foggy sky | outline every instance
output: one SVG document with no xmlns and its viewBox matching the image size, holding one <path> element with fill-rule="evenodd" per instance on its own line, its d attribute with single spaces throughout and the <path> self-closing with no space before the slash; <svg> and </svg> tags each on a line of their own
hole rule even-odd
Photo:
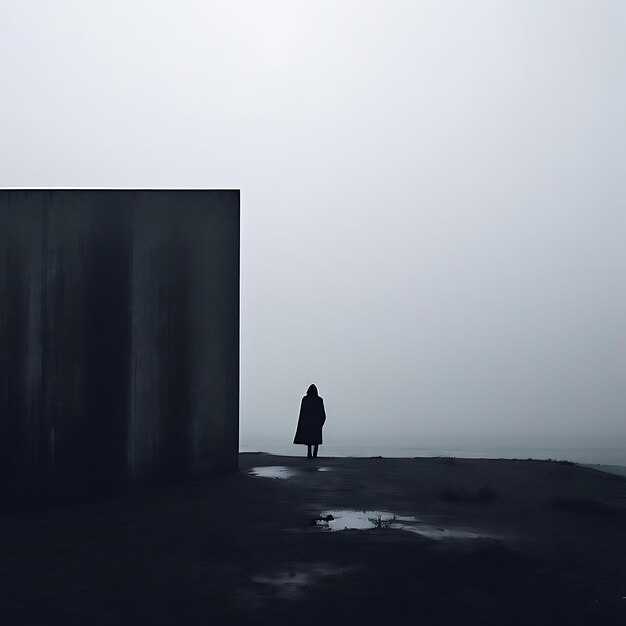
<svg viewBox="0 0 626 626">
<path fill-rule="evenodd" d="M 242 215 L 241 282 L 241 442 L 260 434 L 291 440 L 300 398 L 311 381 L 317 383 L 330 416 L 325 436 L 520 435 L 594 435 L 607 442 L 626 436 L 626 122 L 626 6 L 621 0 L 325 1 L 32 1 L 0 3 L 0 185 L 241 188 Z"/>
</svg>

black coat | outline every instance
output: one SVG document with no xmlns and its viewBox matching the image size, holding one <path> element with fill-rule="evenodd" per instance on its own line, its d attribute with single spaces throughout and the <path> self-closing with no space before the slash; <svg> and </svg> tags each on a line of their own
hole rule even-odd
<svg viewBox="0 0 626 626">
<path fill-rule="evenodd" d="M 307 445 L 322 444 L 322 427 L 326 419 L 326 415 L 322 398 L 316 395 L 305 395 L 302 400 L 297 428 L 294 440 L 294 444 L 303 444 Z"/>
</svg>

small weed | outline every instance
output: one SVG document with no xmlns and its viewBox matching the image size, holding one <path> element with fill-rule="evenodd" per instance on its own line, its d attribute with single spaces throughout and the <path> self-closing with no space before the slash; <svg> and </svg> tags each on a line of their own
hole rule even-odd
<svg viewBox="0 0 626 626">
<path fill-rule="evenodd" d="M 391 527 L 396 520 L 396 517 L 394 516 L 390 518 L 384 518 L 380 515 L 368 519 L 374 526 L 376 528 L 383 529 L 387 529 Z"/>
</svg>

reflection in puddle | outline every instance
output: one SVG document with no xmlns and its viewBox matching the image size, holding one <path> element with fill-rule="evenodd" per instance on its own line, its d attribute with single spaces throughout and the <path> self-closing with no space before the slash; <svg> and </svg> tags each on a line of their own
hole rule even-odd
<svg viewBox="0 0 626 626">
<path fill-rule="evenodd" d="M 277 588 L 278 595 L 287 598 L 295 598 L 299 596 L 302 590 L 310 581 L 310 575 L 303 572 L 293 572 L 291 573 L 279 573 L 273 576 L 255 576 L 252 578 L 253 582 L 261 584 L 271 585 Z"/>
<path fill-rule="evenodd" d="M 495 538 L 495 536 L 470 530 L 444 528 L 422 524 L 423 525 L 410 527 L 410 526 L 401 527 L 403 529 L 431 539 L 474 539 Z"/>
<path fill-rule="evenodd" d="M 334 568 L 330 566 L 322 565 L 307 567 L 305 571 L 295 569 L 277 572 L 270 576 L 253 576 L 252 581 L 258 584 L 269 585 L 275 588 L 279 596 L 286 598 L 298 598 L 306 586 L 318 581 L 320 578 L 335 575 L 341 574 L 348 570 L 344 568 Z"/>
<path fill-rule="evenodd" d="M 253 476 L 265 478 L 286 479 L 294 477 L 297 473 L 296 469 L 283 466 L 264 466 L 262 467 L 256 467 L 251 469 L 250 472 Z"/>
<path fill-rule="evenodd" d="M 298 468 L 283 466 L 259 466 L 251 469 L 249 473 L 255 477 L 281 479 L 285 479 L 294 478 L 303 472 L 323 472 L 330 471 L 330 468 L 326 467 L 312 467 Z"/>
<path fill-rule="evenodd" d="M 398 529 L 414 533 L 432 539 L 471 539 L 484 538 L 488 535 L 467 529 L 458 529 L 448 528 L 427 524 L 412 516 L 401 516 L 385 511 L 367 510 L 363 511 L 349 510 L 324 511 L 315 521 L 316 526 L 328 531 L 336 531 L 352 529 L 357 530 L 366 530 L 378 528 L 387 529 Z"/>
</svg>

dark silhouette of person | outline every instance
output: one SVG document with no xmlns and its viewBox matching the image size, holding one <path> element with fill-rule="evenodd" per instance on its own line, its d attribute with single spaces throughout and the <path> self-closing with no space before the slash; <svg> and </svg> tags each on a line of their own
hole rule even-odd
<svg viewBox="0 0 626 626">
<path fill-rule="evenodd" d="M 294 444 L 302 444 L 308 446 L 307 458 L 316 458 L 318 454 L 318 446 L 322 444 L 322 428 L 326 419 L 326 415 L 323 400 L 318 394 L 317 387 L 312 383 L 308 389 L 306 395 L 302 398 L 296 433 L 294 439 Z"/>
</svg>

